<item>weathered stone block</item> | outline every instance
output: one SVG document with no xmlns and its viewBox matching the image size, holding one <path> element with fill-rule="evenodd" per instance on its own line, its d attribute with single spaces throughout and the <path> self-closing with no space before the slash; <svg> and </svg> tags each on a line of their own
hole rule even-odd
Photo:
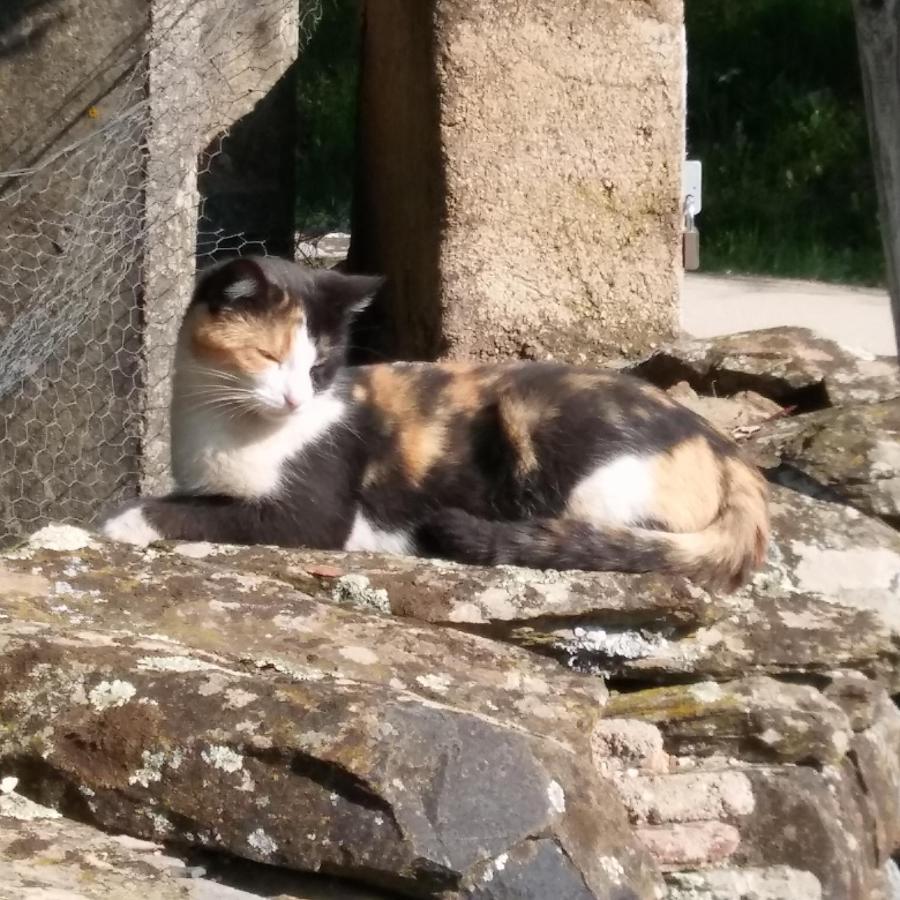
<svg viewBox="0 0 900 900">
<path fill-rule="evenodd" d="M 5 726 L 0 741 L 0 765 L 20 780 L 23 794 L 110 829 L 231 853 L 288 868 L 341 874 L 414 897 L 477 898 L 653 898 L 660 884 L 651 859 L 632 835 L 613 786 L 589 766 L 588 739 L 606 696 L 601 681 L 565 673 L 554 662 L 481 638 L 315 601 L 281 581 L 229 568 L 226 555 L 211 563 L 188 555 L 99 544 L 73 529 L 45 533 L 39 541 L 3 558 L 0 605 L 13 604 L 22 614 L 0 622 L 0 708 Z"/>
<path fill-rule="evenodd" d="M 111 835 L 60 815 L 56 810 L 37 804 L 8 788 L 14 778 L 6 778 L 0 796 L 0 895 L 6 900 L 127 900 L 138 897 L 144 900 L 260 900 L 277 895 L 282 900 L 396 900 L 390 896 L 334 879 L 282 871 L 245 861 L 229 860 L 223 865 L 212 855 L 179 857 L 172 847 L 123 835 Z"/>
<path fill-rule="evenodd" d="M 680 174 L 684 150 L 684 44 L 681 0 L 579 2 L 466 0 L 405 1 L 366 4 L 361 118 L 363 155 L 352 257 L 354 266 L 383 271 L 391 278 L 379 312 L 383 323 L 377 349 L 408 357 L 557 357 L 575 361 L 593 359 L 622 344 L 641 346 L 672 333 L 676 327 L 680 269 Z"/>
<path fill-rule="evenodd" d="M 845 503 L 868 515 L 879 517 L 895 527 L 900 527 L 900 397 L 882 402 L 827 409 L 777 421 L 761 429 L 751 444 L 760 463 L 771 469 L 769 477 L 783 485 L 832 502 Z"/>
</svg>

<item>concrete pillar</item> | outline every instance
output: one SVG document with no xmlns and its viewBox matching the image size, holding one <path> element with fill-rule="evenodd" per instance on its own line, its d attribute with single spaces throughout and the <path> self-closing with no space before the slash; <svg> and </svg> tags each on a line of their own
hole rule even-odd
<svg viewBox="0 0 900 900">
<path fill-rule="evenodd" d="M 410 357 L 515 357 L 590 360 L 670 336 L 677 326 L 680 277 L 680 174 L 684 151 L 685 53 L 681 0 L 367 0 L 365 11 L 359 178 L 352 267 L 386 272 L 391 284 L 368 323 L 375 351 Z"/>
<path fill-rule="evenodd" d="M 200 268 L 224 253 L 234 254 L 252 244 L 253 251 L 289 252 L 293 242 L 293 128 L 293 93 L 289 76 L 299 48 L 298 0 L 153 0 L 149 41 L 145 260 L 142 285 L 144 300 L 144 375 L 140 492 L 155 494 L 170 489 L 168 425 L 172 352 L 182 312 L 190 299 L 196 262 Z M 267 211 L 264 215 L 247 216 L 250 207 Z"/>
</svg>

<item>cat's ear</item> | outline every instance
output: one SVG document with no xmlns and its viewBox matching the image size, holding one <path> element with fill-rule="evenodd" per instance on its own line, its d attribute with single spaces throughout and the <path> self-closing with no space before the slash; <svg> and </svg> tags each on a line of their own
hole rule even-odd
<svg viewBox="0 0 900 900">
<path fill-rule="evenodd" d="M 269 285 L 261 266 L 252 258 L 237 258 L 200 275 L 194 295 L 194 303 L 206 304 L 213 313 L 231 305 L 243 305 L 264 300 L 268 293 Z"/>
<path fill-rule="evenodd" d="M 348 316 L 354 315 L 365 309 L 371 302 L 386 280 L 379 276 L 357 275 L 346 274 L 332 270 L 318 270 L 314 276 L 316 291 L 323 302 L 333 309 L 338 309 Z"/>
</svg>

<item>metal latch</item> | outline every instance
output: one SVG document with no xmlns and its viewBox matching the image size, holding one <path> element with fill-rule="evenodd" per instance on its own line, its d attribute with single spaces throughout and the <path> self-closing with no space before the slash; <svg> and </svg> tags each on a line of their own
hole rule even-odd
<svg viewBox="0 0 900 900">
<path fill-rule="evenodd" d="M 684 269 L 688 271 L 696 271 L 700 266 L 700 235 L 695 222 L 695 218 L 702 209 L 702 162 L 694 160 L 689 160 L 684 163 L 682 183 L 683 213 L 684 219 L 683 244 L 683 261 Z"/>
</svg>

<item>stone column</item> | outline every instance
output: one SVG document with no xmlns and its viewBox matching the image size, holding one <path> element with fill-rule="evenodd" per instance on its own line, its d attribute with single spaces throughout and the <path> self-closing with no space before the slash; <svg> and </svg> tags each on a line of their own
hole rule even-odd
<svg viewBox="0 0 900 900">
<path fill-rule="evenodd" d="M 352 267 L 386 272 L 391 283 L 369 321 L 375 351 L 411 357 L 547 358 L 588 361 L 670 336 L 677 327 L 680 275 L 680 174 L 684 151 L 685 49 L 682 0 L 396 0 L 390 3 L 366 2 L 360 123 L 362 159 L 360 167 Z"/>
<path fill-rule="evenodd" d="M 182 313 L 190 299 L 196 265 L 202 268 L 223 252 L 233 254 L 251 245 L 255 252 L 288 252 L 293 240 L 293 93 L 289 75 L 299 49 L 298 0 L 151 0 L 146 187 L 146 248 L 143 285 L 144 303 L 143 337 L 145 378 L 140 491 L 149 495 L 169 490 L 169 408 L 172 353 Z M 261 208 L 266 213 L 249 216 L 247 210 Z"/>
</svg>

